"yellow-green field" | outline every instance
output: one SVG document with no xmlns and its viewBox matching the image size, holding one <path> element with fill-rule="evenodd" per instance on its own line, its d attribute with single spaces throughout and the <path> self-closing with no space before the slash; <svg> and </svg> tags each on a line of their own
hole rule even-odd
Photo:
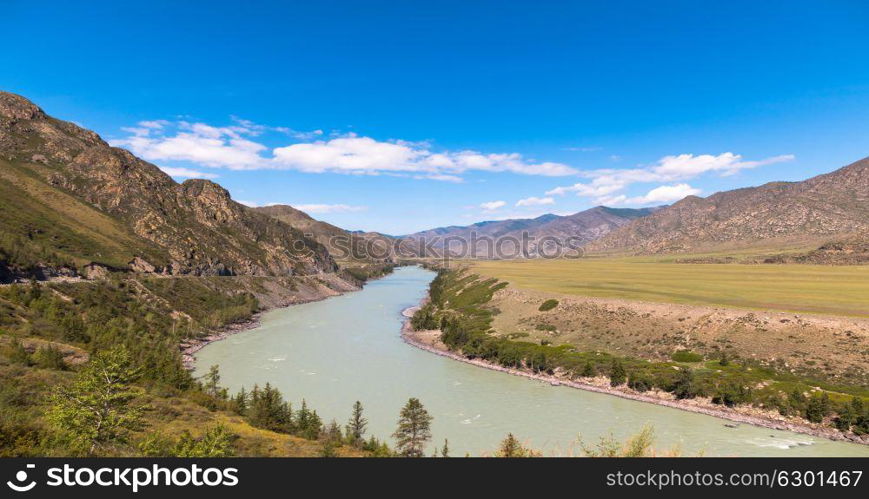
<svg viewBox="0 0 869 499">
<path fill-rule="evenodd" d="M 489 261 L 474 261 L 469 264 L 476 273 L 501 279 L 516 287 L 556 293 L 636 300 L 722 306 L 824 314 L 869 317 L 869 266 L 772 265 L 768 264 L 691 264 L 669 263 L 649 258 L 588 258 L 571 260 Z"/>
</svg>

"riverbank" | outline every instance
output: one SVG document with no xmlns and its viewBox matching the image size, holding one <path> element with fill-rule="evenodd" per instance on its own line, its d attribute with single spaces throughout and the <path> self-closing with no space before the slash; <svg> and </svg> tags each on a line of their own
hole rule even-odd
<svg viewBox="0 0 869 499">
<path fill-rule="evenodd" d="M 586 381 L 579 381 L 562 376 L 540 374 L 526 370 L 509 368 L 480 359 L 469 359 L 460 354 L 448 350 L 440 340 L 440 330 L 414 331 L 409 320 L 417 310 L 426 303 L 427 297 L 419 305 L 406 309 L 401 313 L 404 318 L 401 331 L 401 337 L 405 343 L 428 352 L 479 367 L 536 380 L 558 386 L 563 386 L 615 396 L 626 399 L 654 404 L 715 417 L 739 423 L 778 430 L 788 431 L 836 441 L 843 441 L 867 445 L 869 440 L 852 435 L 846 435 L 829 427 L 791 420 L 772 412 L 749 407 L 730 408 L 714 404 L 708 399 L 694 399 L 676 400 L 671 394 L 655 391 L 643 393 L 636 392 L 625 387 L 610 387 L 608 379 L 604 377 L 590 378 Z"/>
</svg>

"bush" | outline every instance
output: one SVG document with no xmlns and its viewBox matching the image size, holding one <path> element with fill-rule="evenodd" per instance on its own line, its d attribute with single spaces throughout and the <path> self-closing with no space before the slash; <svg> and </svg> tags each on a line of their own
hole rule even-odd
<svg viewBox="0 0 869 499">
<path fill-rule="evenodd" d="M 680 350 L 673 353 L 671 357 L 673 361 L 680 362 L 691 363 L 700 362 L 703 360 L 703 356 L 699 354 L 686 350 Z"/>
<path fill-rule="evenodd" d="M 630 376 L 630 378 L 628 382 L 628 386 L 632 389 L 638 392 L 645 392 L 652 388 L 652 384 L 651 380 L 644 375 L 635 373 Z"/>
<path fill-rule="evenodd" d="M 610 382 L 611 386 L 615 387 L 624 384 L 626 380 L 626 373 L 625 369 L 620 361 L 614 359 L 611 366 L 610 378 Z"/>
<path fill-rule="evenodd" d="M 32 358 L 36 365 L 41 368 L 48 369 L 65 370 L 67 366 L 64 360 L 64 356 L 60 349 L 50 343 L 49 345 L 38 349 L 32 356 Z"/>
<path fill-rule="evenodd" d="M 553 309 L 557 307 L 559 305 L 559 301 L 555 299 L 548 299 L 541 304 L 538 310 L 542 312 L 548 311 Z"/>
</svg>

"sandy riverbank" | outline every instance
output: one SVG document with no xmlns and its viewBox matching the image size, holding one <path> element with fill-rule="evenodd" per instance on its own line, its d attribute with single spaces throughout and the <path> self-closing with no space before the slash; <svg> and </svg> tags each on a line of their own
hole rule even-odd
<svg viewBox="0 0 869 499">
<path fill-rule="evenodd" d="M 419 306 L 411 307 L 402 312 L 404 319 L 401 331 L 401 338 L 408 344 L 429 352 L 480 367 L 536 380 L 554 385 L 570 387 L 673 408 L 707 415 L 741 423 L 778 430 L 789 431 L 837 441 L 845 441 L 867 445 L 869 440 L 852 435 L 846 435 L 832 428 L 814 424 L 787 419 L 779 414 L 750 407 L 729 408 L 714 404 L 707 399 L 676 400 L 671 394 L 657 391 L 642 393 L 636 392 L 625 387 L 610 387 L 607 377 L 585 378 L 581 381 L 562 376 L 538 374 L 525 370 L 509 368 L 480 359 L 469 359 L 457 353 L 449 351 L 440 340 L 440 331 L 413 331 L 409 321 L 415 311 L 426 302 L 424 300 Z"/>
</svg>

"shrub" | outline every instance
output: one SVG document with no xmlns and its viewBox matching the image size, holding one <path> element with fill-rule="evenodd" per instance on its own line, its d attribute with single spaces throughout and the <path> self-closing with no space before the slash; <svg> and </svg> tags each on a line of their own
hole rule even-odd
<svg viewBox="0 0 869 499">
<path fill-rule="evenodd" d="M 64 356 L 60 349 L 50 343 L 49 345 L 40 348 L 33 354 L 32 359 L 38 367 L 48 369 L 65 370 L 67 366 L 64 360 Z"/>
<path fill-rule="evenodd" d="M 543 312 L 551 310 L 555 308 L 559 305 L 559 301 L 555 299 L 548 299 L 542 303 L 538 309 L 539 311 Z"/>
<path fill-rule="evenodd" d="M 703 356 L 699 354 L 686 350 L 680 350 L 673 353 L 671 357 L 674 361 L 679 362 L 684 362 L 689 363 L 700 362 L 703 360 Z"/>
<path fill-rule="evenodd" d="M 630 377 L 628 382 L 628 386 L 632 389 L 639 392 L 645 392 L 652 388 L 652 383 L 650 379 L 643 374 L 633 373 Z"/>
<path fill-rule="evenodd" d="M 626 379 L 626 373 L 625 369 L 620 361 L 614 359 L 611 366 L 610 377 L 610 383 L 613 387 L 621 385 L 625 383 Z"/>
</svg>

